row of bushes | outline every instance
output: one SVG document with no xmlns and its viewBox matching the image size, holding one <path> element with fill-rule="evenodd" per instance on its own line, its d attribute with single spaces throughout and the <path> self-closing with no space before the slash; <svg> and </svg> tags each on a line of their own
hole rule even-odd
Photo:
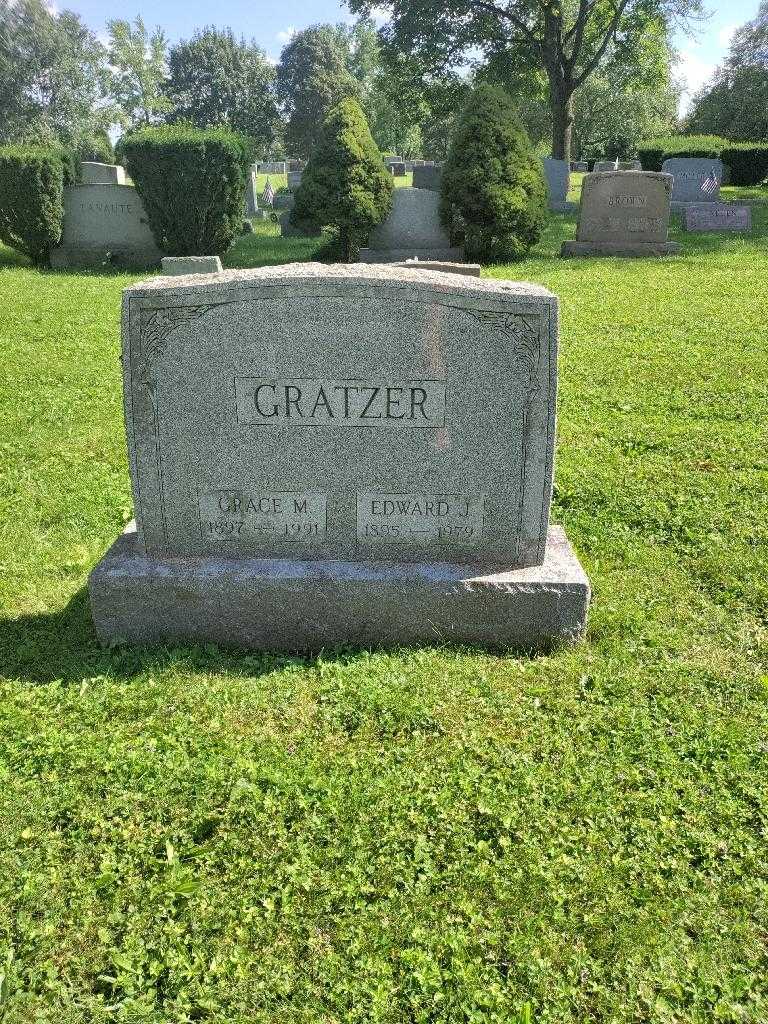
<svg viewBox="0 0 768 1024">
<path fill-rule="evenodd" d="M 183 125 L 143 129 L 122 141 L 119 154 L 143 201 L 152 231 L 160 249 L 175 255 L 221 254 L 229 248 L 242 227 L 242 204 L 250 153 L 244 139 L 224 129 L 199 130 Z M 79 155 L 109 156 L 106 150 L 78 154 L 53 146 L 8 145 L 0 148 L 0 241 L 29 256 L 36 265 L 49 265 L 51 249 L 60 243 L 64 213 L 63 188 L 76 182 L 79 175 Z"/>
<path fill-rule="evenodd" d="M 756 185 L 762 183 L 768 175 L 768 143 L 735 143 L 718 136 L 701 136 L 690 135 L 665 137 L 645 141 L 638 146 L 638 154 L 645 170 L 660 171 L 665 160 L 673 157 L 686 158 L 720 158 L 730 173 L 730 182 L 734 185 Z"/>
</svg>

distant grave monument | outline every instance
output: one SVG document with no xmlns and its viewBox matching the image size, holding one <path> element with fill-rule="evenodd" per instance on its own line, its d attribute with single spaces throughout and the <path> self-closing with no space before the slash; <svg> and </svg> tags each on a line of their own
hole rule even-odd
<svg viewBox="0 0 768 1024">
<path fill-rule="evenodd" d="M 562 528 L 549 525 L 555 433 L 558 300 L 539 286 L 392 267 L 296 264 L 212 275 L 157 277 L 124 290 L 122 356 L 128 452 L 136 518 L 92 572 L 88 586 L 97 634 L 102 643 L 211 642 L 245 648 L 315 651 L 346 645 L 382 647 L 453 642 L 534 649 L 580 638 L 585 627 L 590 587 Z"/>
<path fill-rule="evenodd" d="M 119 165 L 113 165 L 97 162 L 83 161 L 80 166 L 80 183 L 85 184 L 104 184 L 125 185 L 126 177 L 124 168 Z"/>
<path fill-rule="evenodd" d="M 394 177 L 404 177 L 406 174 L 406 165 L 403 161 L 402 163 L 393 163 L 389 165 L 390 171 Z"/>
<path fill-rule="evenodd" d="M 628 161 L 618 161 L 618 169 L 622 171 L 638 170 L 642 170 L 642 164 L 640 160 L 632 160 Z"/>
<path fill-rule="evenodd" d="M 697 232 L 723 231 L 744 232 L 751 232 L 752 224 L 751 207 L 744 205 L 717 203 L 704 203 L 702 204 L 686 204 L 683 213 L 683 225 L 686 231 Z"/>
<path fill-rule="evenodd" d="M 669 174 L 650 172 L 615 171 L 587 174 L 583 181 L 576 241 L 562 242 L 561 256 L 661 256 L 680 252 L 680 245 L 668 241 L 672 180 Z"/>
<path fill-rule="evenodd" d="M 576 172 L 584 173 L 588 172 L 589 168 L 588 161 L 575 161 L 570 164 L 571 171 Z"/>
<path fill-rule="evenodd" d="M 246 216 L 255 216 L 259 212 L 258 193 L 256 175 L 252 169 L 248 175 L 246 183 L 245 200 L 245 210 Z"/>
<path fill-rule="evenodd" d="M 442 168 L 434 164 L 417 164 L 413 170 L 413 187 L 440 192 L 442 180 Z"/>
<path fill-rule="evenodd" d="M 371 233 L 367 248 L 361 249 L 360 262 L 375 263 L 398 262 L 413 258 L 446 262 L 462 262 L 463 250 L 459 247 L 452 246 L 439 218 L 440 194 L 431 190 L 408 187 L 394 189 L 392 208 L 386 220 Z"/>
<path fill-rule="evenodd" d="M 134 187 L 121 184 L 80 184 L 64 188 L 64 212 L 63 235 L 60 245 L 51 251 L 51 264 L 56 268 L 98 266 L 107 263 L 120 267 L 143 267 L 158 264 L 163 254 L 156 245 L 141 198 Z"/>
<path fill-rule="evenodd" d="M 288 188 L 294 190 L 298 189 L 301 184 L 303 174 L 303 170 L 287 171 L 287 184 Z"/>
<path fill-rule="evenodd" d="M 709 202 L 715 203 L 720 201 L 720 188 L 723 178 L 723 165 L 721 160 L 704 158 L 669 158 L 662 163 L 662 171 L 673 176 L 672 210 L 682 210 L 685 204 L 693 202 L 699 204 Z"/>
<path fill-rule="evenodd" d="M 542 161 L 548 192 L 548 201 L 549 209 L 558 212 L 569 212 L 576 209 L 575 204 L 566 201 L 569 187 L 569 163 L 563 160 L 558 160 L 545 157 Z"/>
<path fill-rule="evenodd" d="M 273 161 L 269 162 L 262 162 L 257 165 L 258 174 L 267 175 L 273 174 L 278 175 L 286 174 L 287 166 L 285 161 Z"/>
<path fill-rule="evenodd" d="M 596 161 L 593 170 L 596 173 L 600 173 L 618 170 L 618 161 L 602 160 L 604 161 Z"/>
</svg>

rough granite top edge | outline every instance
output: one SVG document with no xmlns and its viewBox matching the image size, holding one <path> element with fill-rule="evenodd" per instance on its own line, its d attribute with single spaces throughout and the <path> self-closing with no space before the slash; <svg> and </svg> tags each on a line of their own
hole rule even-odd
<svg viewBox="0 0 768 1024">
<path fill-rule="evenodd" d="M 188 292 L 195 289 L 224 289 L 235 284 L 290 284 L 295 282 L 320 280 L 335 281 L 363 281 L 373 283 L 400 283 L 410 287 L 422 283 L 437 291 L 477 293 L 509 297 L 554 298 L 553 293 L 541 286 L 530 283 L 488 278 L 479 278 L 430 270 L 401 268 L 388 264 L 348 264 L 290 263 L 276 266 L 245 270 L 229 270 L 218 273 L 152 277 L 128 287 L 122 293 L 127 297 L 137 297 L 158 292 Z"/>
<path fill-rule="evenodd" d="M 645 179 L 669 179 L 675 176 L 668 172 L 657 172 L 634 169 L 632 170 L 615 170 L 597 171 L 589 172 L 589 177 L 597 177 L 606 178 L 610 176 L 619 178 L 625 182 L 631 180 L 631 176 L 641 176 Z"/>
</svg>

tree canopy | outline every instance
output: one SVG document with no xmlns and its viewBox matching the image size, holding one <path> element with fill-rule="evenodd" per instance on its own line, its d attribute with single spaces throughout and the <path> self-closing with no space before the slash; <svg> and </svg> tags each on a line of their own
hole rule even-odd
<svg viewBox="0 0 768 1024">
<path fill-rule="evenodd" d="M 435 74 L 464 61 L 473 48 L 489 59 L 508 53 L 540 68 L 546 74 L 552 123 L 552 156 L 569 160 L 574 113 L 574 96 L 601 64 L 611 47 L 619 60 L 632 57 L 650 25 L 685 24 L 702 13 L 701 0 L 567 0 L 561 4 L 546 0 L 453 0 L 448 5 L 440 0 L 347 0 L 351 10 L 369 16 L 374 7 L 384 8 L 390 16 L 381 33 L 388 48 L 416 56 Z"/>
<path fill-rule="evenodd" d="M 688 119 L 688 126 L 691 131 L 718 134 L 731 139 L 755 141 L 768 140 L 768 0 L 762 0 L 756 17 L 739 28 L 733 36 L 727 58 L 710 83 L 695 97 Z"/>
</svg>

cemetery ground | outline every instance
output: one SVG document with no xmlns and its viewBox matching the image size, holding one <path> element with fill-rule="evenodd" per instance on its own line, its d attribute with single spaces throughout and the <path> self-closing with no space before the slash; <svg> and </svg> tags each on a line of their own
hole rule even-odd
<svg viewBox="0 0 768 1024">
<path fill-rule="evenodd" d="M 118 360 L 120 290 L 144 274 L 35 272 L 7 250 L 0 251 L 0 504 L 0 1014 L 5 1022 L 285 1022 L 609 1022 L 763 1022 L 768 1019 L 768 671 L 766 625 L 768 206 L 756 207 L 750 236 L 671 234 L 684 245 L 684 255 L 658 260 L 556 259 L 562 240 L 575 234 L 575 216 L 556 216 L 530 260 L 484 272 L 543 283 L 561 299 L 559 428 L 553 521 L 565 525 L 595 588 L 586 643 L 542 656 L 510 656 L 445 647 L 385 653 L 333 652 L 311 659 L 195 647 L 101 650 L 94 641 L 85 587 L 87 574 L 131 515 Z M 276 238 L 274 225 L 260 224 L 225 260 L 232 267 L 309 258 L 315 241 Z"/>
</svg>

